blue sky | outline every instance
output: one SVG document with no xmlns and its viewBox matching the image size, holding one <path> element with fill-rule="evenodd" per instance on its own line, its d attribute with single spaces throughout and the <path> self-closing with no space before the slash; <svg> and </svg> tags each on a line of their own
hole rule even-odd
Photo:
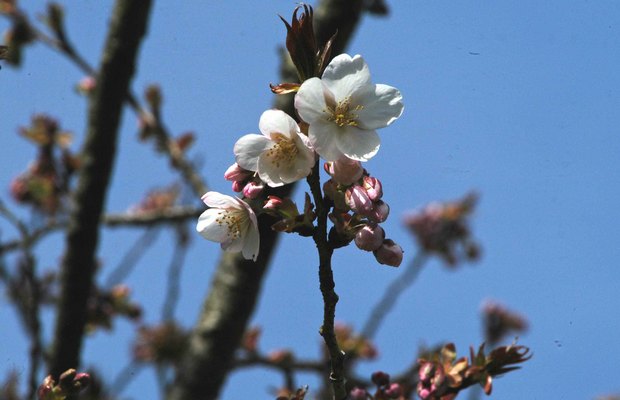
<svg viewBox="0 0 620 400">
<path fill-rule="evenodd" d="M 481 341 L 479 311 L 482 300 L 493 298 L 528 316 L 532 329 L 519 342 L 531 347 L 535 357 L 520 370 L 496 381 L 493 398 L 505 400 L 536 399 L 588 399 L 620 390 L 613 371 L 620 352 L 620 303 L 618 299 L 620 216 L 620 134 L 620 3 L 613 1 L 516 1 L 515 2 L 392 1 L 389 19 L 365 17 L 348 53 L 364 55 L 376 82 L 397 86 L 404 95 L 405 113 L 395 124 L 381 131 L 382 150 L 365 166 L 382 181 L 392 215 L 384 225 L 388 235 L 403 246 L 407 262 L 415 253 L 415 246 L 399 219 L 404 212 L 434 200 L 455 199 L 474 188 L 482 197 L 473 222 L 474 235 L 483 244 L 483 257 L 479 263 L 450 272 L 435 260 L 427 264 L 416 283 L 401 299 L 377 336 L 381 358 L 362 367 L 363 374 L 379 369 L 397 373 L 414 358 L 418 344 L 454 341 L 462 354 Z M 267 83 L 277 82 L 277 49 L 284 41 L 284 29 L 276 14 L 289 17 L 296 2 L 271 0 L 258 2 L 157 2 L 133 87 L 138 94 L 150 83 L 160 83 L 164 93 L 164 119 L 173 133 L 195 130 L 198 140 L 192 152 L 212 189 L 231 194 L 229 184 L 221 176 L 233 160 L 232 146 L 241 135 L 258 131 L 258 118 L 273 100 Z M 66 60 L 39 44 L 27 50 L 23 67 L 16 71 L 4 65 L 0 72 L 2 159 L 0 179 L 7 200 L 9 182 L 34 155 L 34 148 L 16 135 L 17 128 L 28 124 L 33 113 L 44 112 L 60 119 L 63 128 L 75 132 L 75 150 L 83 138 L 86 104 L 71 88 L 83 75 Z M 312 242 L 289 235 L 281 243 L 253 321 L 263 326 L 262 349 L 291 348 L 304 358 L 318 355 L 321 303 Z M 107 204 L 108 211 L 122 211 L 136 203 L 149 188 L 167 186 L 176 179 L 164 158 L 154 155 L 151 147 L 136 143 L 136 119 L 131 112 L 124 113 L 119 155 Z M 372 255 L 351 247 L 337 251 L 334 261 L 337 290 L 341 296 L 336 318 L 359 328 L 384 289 L 401 271 L 377 265 Z M 134 297 L 147 307 L 146 323 L 159 320 L 173 235 L 163 231 L 153 249 L 143 258 L 128 282 L 134 289 Z M 188 327 L 194 322 L 219 253 L 218 246 L 196 236 L 183 273 L 178 319 Z M 66 2 L 68 33 L 92 65 L 98 62 L 112 1 Z M 113 334 L 98 332 L 86 341 L 85 361 L 97 365 L 108 379 L 125 363 L 134 330 L 130 324 L 119 320 Z M 222 398 L 272 398 L 266 389 L 281 384 L 278 374 L 251 370 L 232 375 Z M 14 314 L 2 298 L 0 316 L 5 322 L 0 330 L 5 342 L 1 364 L 3 370 L 13 367 L 24 372 L 26 348 Z M 100 251 L 103 280 L 140 233 L 130 229 L 105 230 Z M 57 233 L 43 243 L 38 254 L 41 269 L 57 266 L 64 242 Z M 145 369 L 125 393 L 132 398 L 153 398 L 153 372 Z M 32 16 L 45 8 L 43 0 L 25 3 Z M 14 233 L 1 221 L 3 240 Z M 307 376 L 311 389 L 317 380 Z"/>
</svg>

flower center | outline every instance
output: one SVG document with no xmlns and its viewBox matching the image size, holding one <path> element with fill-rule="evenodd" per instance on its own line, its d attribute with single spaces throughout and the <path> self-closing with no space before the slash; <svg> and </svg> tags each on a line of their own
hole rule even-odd
<svg viewBox="0 0 620 400">
<path fill-rule="evenodd" d="M 291 140 L 279 133 L 276 133 L 271 135 L 274 144 L 267 152 L 268 157 L 275 166 L 279 168 L 283 164 L 287 166 L 291 165 L 295 159 L 299 151 L 293 140 Z"/>
<path fill-rule="evenodd" d="M 228 229 L 227 236 L 232 240 L 239 239 L 242 235 L 242 230 L 244 223 L 244 219 L 242 214 L 225 210 L 223 210 L 218 213 L 218 217 L 215 219 L 216 223 L 220 226 L 225 225 Z"/>
<path fill-rule="evenodd" d="M 337 103 L 335 107 L 328 105 L 326 110 L 323 111 L 329 114 L 327 119 L 336 123 L 340 128 L 346 125 L 351 126 L 358 126 L 357 117 L 359 116 L 353 111 L 358 111 L 364 108 L 361 104 L 354 107 L 351 107 L 350 97 L 348 97 L 343 100 Z"/>
</svg>

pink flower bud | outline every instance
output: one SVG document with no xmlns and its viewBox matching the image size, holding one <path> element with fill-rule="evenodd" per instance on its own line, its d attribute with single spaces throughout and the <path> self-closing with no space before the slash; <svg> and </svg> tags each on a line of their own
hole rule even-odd
<svg viewBox="0 0 620 400">
<path fill-rule="evenodd" d="M 386 391 L 385 389 L 385 395 L 386 395 L 390 398 L 395 399 L 399 398 L 401 396 L 402 392 L 401 386 L 397 383 L 391 383 Z"/>
<path fill-rule="evenodd" d="M 244 169 L 240 167 L 236 162 L 228 168 L 224 174 L 224 178 L 229 181 L 244 181 L 248 179 L 252 174 L 252 172 Z"/>
<path fill-rule="evenodd" d="M 349 396 L 350 400 L 367 400 L 368 398 L 367 391 L 364 389 L 358 387 L 354 387 L 351 391 Z"/>
<path fill-rule="evenodd" d="M 390 209 L 388 204 L 381 200 L 374 203 L 372 211 L 368 215 L 369 218 L 378 223 L 386 221 L 388 217 Z"/>
<path fill-rule="evenodd" d="M 96 85 L 96 81 L 94 77 L 90 76 L 85 76 L 87 77 L 82 78 L 78 84 L 77 86 L 77 90 L 81 93 L 85 93 L 86 94 L 90 93 L 95 89 Z"/>
<path fill-rule="evenodd" d="M 363 180 L 363 187 L 367 192 L 369 198 L 373 201 L 380 200 L 383 194 L 381 182 L 376 178 L 368 176 L 365 176 Z"/>
<path fill-rule="evenodd" d="M 383 243 L 378 249 L 374 251 L 374 255 L 377 261 L 381 264 L 390 266 L 397 267 L 401 264 L 403 257 L 403 251 L 400 246 L 390 239 L 385 239 Z"/>
<path fill-rule="evenodd" d="M 344 157 L 336 161 L 325 163 L 324 167 L 326 172 L 339 184 L 350 185 L 358 181 L 362 177 L 364 170 L 359 161 L 352 160 L 346 157 Z"/>
<path fill-rule="evenodd" d="M 243 191 L 245 184 L 241 181 L 233 181 L 231 186 L 233 191 L 238 193 Z"/>
<path fill-rule="evenodd" d="M 248 198 L 253 199 L 257 198 L 262 192 L 265 186 L 261 183 L 253 182 L 248 182 L 243 189 L 243 195 Z"/>
<path fill-rule="evenodd" d="M 264 205 L 263 208 L 267 210 L 271 210 L 275 211 L 279 209 L 282 205 L 284 201 L 280 198 L 276 196 L 270 195 Z"/>
<path fill-rule="evenodd" d="M 349 208 L 355 212 L 364 215 L 366 215 L 372 211 L 373 207 L 372 201 L 369 198 L 367 193 L 364 188 L 359 185 L 354 185 L 347 189 L 345 193 L 345 201 Z"/>
<path fill-rule="evenodd" d="M 355 239 L 355 243 L 359 249 L 367 251 L 372 251 L 376 250 L 383 244 L 383 240 L 385 236 L 385 232 L 379 225 L 375 224 L 369 224 L 361 228 L 356 234 Z"/>
</svg>

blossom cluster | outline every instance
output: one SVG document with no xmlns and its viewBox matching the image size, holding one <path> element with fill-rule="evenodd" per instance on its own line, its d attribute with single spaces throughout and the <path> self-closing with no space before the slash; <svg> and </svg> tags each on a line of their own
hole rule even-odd
<svg viewBox="0 0 620 400">
<path fill-rule="evenodd" d="M 303 211 L 299 212 L 292 200 L 269 196 L 260 208 L 254 199 L 264 198 L 266 189 L 293 183 L 311 175 L 320 158 L 324 160 L 324 169 L 331 178 L 323 185 L 324 197 L 331 208 L 329 216 L 334 226 L 330 233 L 330 242 L 335 249 L 354 241 L 360 249 L 373 252 L 377 260 L 383 264 L 398 266 L 402 260 L 402 248 L 387 238 L 379 224 L 387 219 L 390 207 L 382 200 L 383 190 L 380 180 L 370 175 L 362 165 L 376 155 L 380 147 L 380 139 L 377 130 L 388 126 L 401 116 L 404 108 L 400 92 L 392 86 L 372 83 L 369 67 L 360 55 L 339 54 L 328 63 L 331 48 L 330 41 L 320 52 L 315 43 L 309 49 L 296 47 L 314 43 L 313 37 L 309 40 L 288 40 L 296 35 L 312 35 L 310 27 L 294 16 L 292 26 L 285 22 L 288 32 L 287 47 L 297 68 L 301 83 L 282 84 L 271 87 L 274 93 L 295 93 L 294 104 L 299 122 L 281 110 L 272 109 L 264 112 L 258 121 L 259 134 L 253 133 L 241 137 L 234 145 L 235 162 L 224 174 L 225 179 L 231 181 L 233 191 L 242 194 L 244 199 L 213 192 L 206 193 L 202 199 L 209 208 L 198 218 L 197 231 L 206 239 L 220 243 L 223 250 L 242 253 L 244 258 L 256 261 L 260 245 L 258 230 L 257 214 L 268 213 L 281 219 L 272 229 L 311 236 L 314 228 L 314 206 L 307 195 Z M 310 62 L 302 57 L 312 53 L 317 58 Z"/>
</svg>

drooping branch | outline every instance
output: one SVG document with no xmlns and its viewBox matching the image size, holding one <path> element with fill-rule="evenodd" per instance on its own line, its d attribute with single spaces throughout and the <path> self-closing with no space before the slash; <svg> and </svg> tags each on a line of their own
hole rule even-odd
<svg viewBox="0 0 620 400">
<path fill-rule="evenodd" d="M 78 185 L 75 195 L 75 207 L 70 218 L 65 253 L 62 265 L 61 288 L 52 352 L 49 367 L 50 373 L 57 378 L 64 370 L 80 365 L 80 355 L 86 319 L 86 306 L 94 278 L 96 253 L 99 237 L 100 221 L 115 157 L 119 123 L 122 111 L 122 106 L 128 92 L 130 82 L 135 70 L 136 58 L 140 44 L 146 32 L 151 0 L 118 0 L 115 6 L 99 72 L 97 87 L 90 101 L 87 136 L 83 153 L 83 167 L 80 172 Z"/>
<path fill-rule="evenodd" d="M 202 310 L 191 335 L 189 349 L 176 374 L 176 380 L 170 389 L 167 398 L 171 400 L 189 400 L 216 399 L 231 367 L 234 353 L 240 342 L 259 295 L 263 278 L 266 272 L 277 242 L 277 235 L 270 227 L 275 221 L 267 215 L 262 215 L 259 219 L 259 229 L 261 237 L 261 246 L 258 260 L 254 262 L 245 260 L 238 254 L 225 253 L 220 260 Z M 358 24 L 363 8 L 363 0 L 322 0 L 315 9 L 314 22 L 318 42 L 323 43 L 338 31 L 332 54 L 336 55 L 343 51 Z M 287 55 L 282 62 L 281 75 L 281 82 L 295 82 L 298 77 Z M 273 106 L 294 116 L 294 112 L 291 95 L 280 95 Z M 290 195 L 295 185 L 287 185 L 269 194 L 285 197 Z"/>
</svg>

